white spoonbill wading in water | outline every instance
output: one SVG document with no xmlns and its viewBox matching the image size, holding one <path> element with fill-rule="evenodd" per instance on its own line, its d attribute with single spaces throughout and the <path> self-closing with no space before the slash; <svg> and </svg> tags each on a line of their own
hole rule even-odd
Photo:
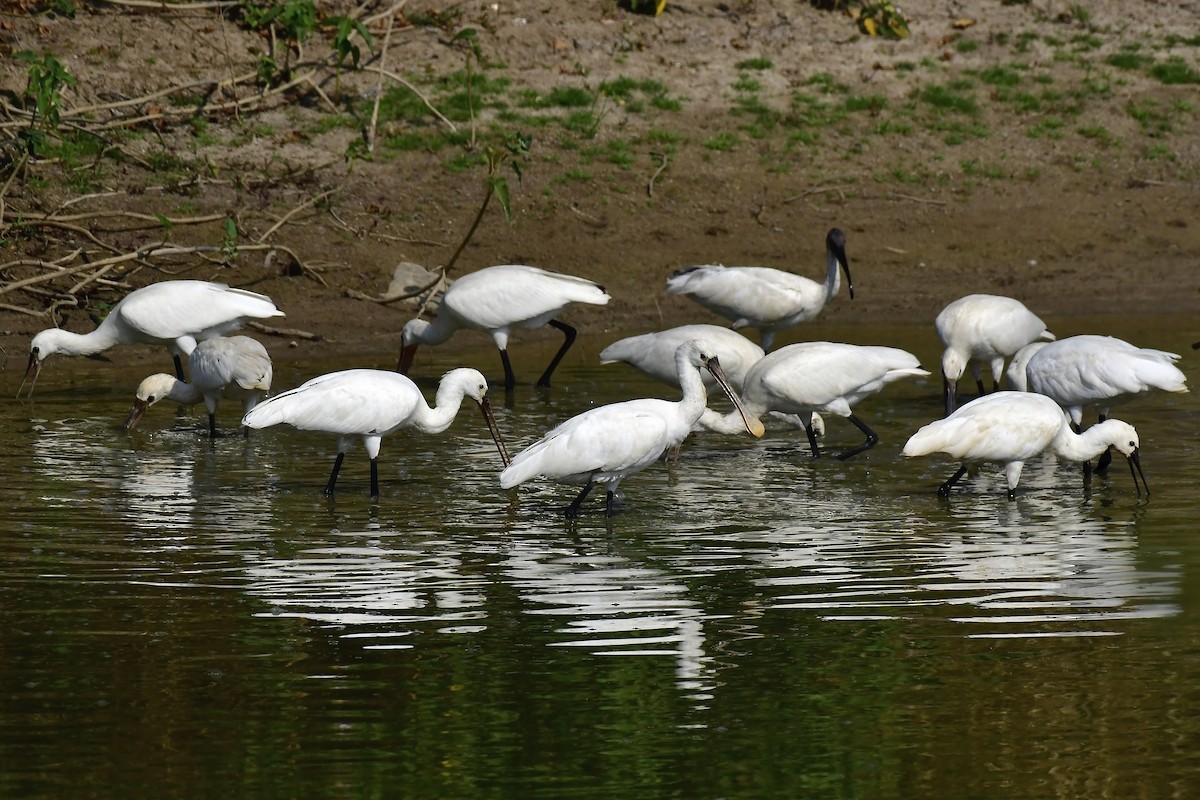
<svg viewBox="0 0 1200 800">
<path fill-rule="evenodd" d="M 1109 419 L 1079 434 L 1074 431 L 1066 414 L 1055 401 L 1042 394 L 1005 391 L 983 396 L 964 405 L 947 417 L 923 426 L 906 443 L 901 455 L 912 457 L 938 452 L 946 453 L 961 462 L 961 467 L 937 489 L 940 497 L 947 497 L 952 487 L 966 474 L 975 474 L 983 462 L 1004 463 L 1009 498 L 1014 499 L 1024 462 L 1048 450 L 1066 460 L 1081 462 L 1091 460 L 1112 445 L 1128 459 L 1138 493 L 1144 485 L 1149 496 L 1149 490 L 1140 466 L 1138 434 L 1132 426 L 1120 420 Z"/>
<path fill-rule="evenodd" d="M 1111 336 L 1093 335 L 1077 335 L 1047 344 L 1032 355 L 1026 366 L 1027 389 L 1049 397 L 1065 408 L 1077 431 L 1082 427 L 1084 406 L 1097 406 L 1101 423 L 1107 418 L 1110 408 L 1157 390 L 1175 393 L 1188 393 L 1185 374 L 1174 364 L 1180 359 L 1179 355 L 1155 349 L 1139 348 L 1128 342 Z M 1098 471 L 1106 470 L 1112 455 L 1104 451 L 1097 466 Z"/>
<path fill-rule="evenodd" d="M 574 341 L 577 329 L 555 318 L 573 303 L 604 305 L 611 299 L 600 285 L 585 279 L 522 265 L 499 265 L 485 268 L 457 279 L 443 295 L 437 317 L 431 322 L 415 318 L 406 324 L 402 333 L 402 348 L 397 370 L 404 375 L 410 370 L 418 344 L 435 345 L 446 341 L 459 328 L 482 330 L 489 333 L 500 353 L 505 375 L 505 390 L 513 391 L 515 379 L 507 351 L 508 338 L 513 328 L 538 328 L 548 324 L 564 333 L 564 342 L 537 382 L 538 386 L 549 387 L 552 374 Z"/>
<path fill-rule="evenodd" d="M 680 389 L 675 356 L 679 347 L 690 340 L 698 340 L 708 353 L 716 355 L 728 382 L 735 391 L 740 394 L 746 372 L 765 355 L 763 349 L 738 332 L 720 326 L 707 324 L 692 324 L 621 339 L 604 348 L 598 356 L 602 364 L 625 362 L 650 377 Z M 712 375 L 706 371 L 700 373 L 710 394 L 718 385 Z"/>
<path fill-rule="evenodd" d="M 789 345 L 767 355 L 747 371 L 741 395 L 747 411 L 755 417 L 771 411 L 806 430 L 813 456 L 818 458 L 820 453 L 810 418 L 815 411 L 847 418 L 867 436 L 864 443 L 836 455 L 837 459 L 847 459 L 875 446 L 879 436 L 851 410 L 859 401 L 881 390 L 887 385 L 904 377 L 929 375 L 913 354 L 900 349 L 881 346 L 864 346 L 827 342 L 809 342 Z M 701 425 L 722 432 L 734 432 L 736 420 L 731 414 L 721 417 L 710 411 L 701 418 Z"/>
<path fill-rule="evenodd" d="M 242 425 L 257 429 L 284 423 L 300 429 L 338 434 L 338 453 L 325 490 L 326 496 L 333 493 L 345 453 L 354 437 L 361 437 L 370 460 L 371 498 L 379 497 L 377 462 L 382 437 L 402 428 L 411 427 L 425 433 L 441 433 L 452 423 L 465 396 L 477 401 L 504 464 L 508 463 L 507 453 L 486 395 L 487 383 L 483 375 L 475 369 L 459 368 L 446 373 L 439 384 L 434 407 L 430 407 L 413 381 L 394 372 L 369 369 L 355 369 L 325 374 L 312 379 L 298 387 L 265 400 L 243 417 Z"/>
<path fill-rule="evenodd" d="M 217 283 L 195 280 L 162 281 L 136 290 L 119 301 L 95 330 L 84 335 L 55 328 L 44 330 L 33 338 L 25 377 L 33 376 L 30 385 L 31 396 L 45 358 L 57 353 L 70 356 L 89 356 L 98 354 L 119 344 L 155 344 L 167 346 L 174 357 L 176 377 L 184 379 L 181 356 L 190 355 L 199 341 L 233 332 L 250 320 L 284 316 L 267 296 Z"/>
<path fill-rule="evenodd" d="M 841 230 L 833 227 L 826 236 L 827 274 L 823 284 L 808 278 L 777 269 L 760 267 L 727 267 L 720 265 L 693 266 L 677 271 L 666 280 L 667 293 L 686 295 L 704 307 L 731 320 L 735 330 L 745 327 L 760 328 L 763 351 L 769 351 L 778 332 L 815 318 L 830 299 L 837 295 L 840 285 L 839 267 L 845 274 L 850 298 L 854 297 L 853 286 L 845 250 L 845 236 Z"/>
<path fill-rule="evenodd" d="M 183 405 L 191 405 L 203 400 L 208 412 L 209 438 L 217 437 L 215 417 L 217 407 L 221 397 L 242 400 L 243 416 L 254 408 L 262 396 L 270 390 L 272 378 L 272 363 L 266 348 L 255 339 L 245 336 L 213 337 L 200 342 L 189 356 L 189 381 L 185 382 L 171 375 L 160 373 L 147 377 L 138 385 L 133 406 L 124 425 L 128 429 L 135 429 L 150 406 L 165 398 Z"/>
<path fill-rule="evenodd" d="M 993 380 L 993 391 L 998 390 L 1005 359 L 1013 355 L 1026 345 L 1038 339 L 1053 340 L 1055 336 L 1049 332 L 1043 322 L 1019 301 L 1008 297 L 985 294 L 972 294 L 954 301 L 945 307 L 935 318 L 935 329 L 945 348 L 942 357 L 942 369 L 944 381 L 945 413 L 949 414 L 955 409 L 957 382 L 968 368 L 975 379 L 980 395 L 985 393 L 981 366 L 986 363 L 990 368 Z"/>
<path fill-rule="evenodd" d="M 681 443 L 693 428 L 706 407 L 706 391 L 698 370 L 707 368 L 726 394 L 741 411 L 745 429 L 756 437 L 763 434 L 762 422 L 746 413 L 740 400 L 727 381 L 716 356 L 707 355 L 701 342 L 689 341 L 677 348 L 675 360 L 678 379 L 684 395 L 680 401 L 644 398 L 597 407 L 569 419 L 546 434 L 542 439 L 516 455 L 500 476 L 500 485 L 507 490 L 539 475 L 566 483 L 583 484 L 583 489 L 565 511 L 566 517 L 575 518 L 583 502 L 595 485 L 603 485 L 606 490 L 605 515 L 613 515 L 615 494 L 622 480 L 652 464 L 669 448 Z"/>
</svg>

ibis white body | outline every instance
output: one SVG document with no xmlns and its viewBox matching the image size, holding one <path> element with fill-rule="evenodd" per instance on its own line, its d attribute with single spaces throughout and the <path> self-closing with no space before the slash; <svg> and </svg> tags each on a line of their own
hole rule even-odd
<svg viewBox="0 0 1200 800">
<path fill-rule="evenodd" d="M 534 329 L 549 324 L 564 332 L 564 344 L 539 380 L 539 385 L 548 386 L 550 377 L 574 339 L 576 330 L 555 318 L 573 304 L 606 305 L 610 298 L 601 286 L 587 279 L 548 271 L 525 265 L 500 265 L 484 268 L 457 279 L 443 295 L 437 316 L 432 322 L 416 319 L 406 324 L 402 333 L 402 348 L 398 370 L 403 373 L 409 372 L 418 345 L 436 345 L 446 341 L 459 329 L 473 329 L 488 332 L 500 353 L 505 371 L 506 391 L 513 388 L 515 380 L 507 353 L 508 341 L 511 331 L 518 328 Z"/>
<path fill-rule="evenodd" d="M 706 308 L 732 321 L 732 328 L 754 327 L 760 330 L 763 350 L 769 351 L 778 332 L 815 318 L 840 289 L 840 272 L 845 272 L 850 297 L 853 298 L 853 287 L 845 250 L 845 236 L 838 228 L 829 230 L 826 240 L 827 274 L 823 283 L 782 270 L 763 267 L 726 267 L 722 265 L 704 265 L 689 267 L 676 272 L 667 279 L 666 287 L 667 293 L 685 295 Z"/>
</svg>

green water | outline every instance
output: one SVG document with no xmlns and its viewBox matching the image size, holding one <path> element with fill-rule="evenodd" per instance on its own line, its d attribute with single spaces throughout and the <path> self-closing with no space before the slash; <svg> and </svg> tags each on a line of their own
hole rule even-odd
<svg viewBox="0 0 1200 800">
<path fill-rule="evenodd" d="M 659 464 L 624 482 L 621 512 L 607 526 L 598 492 L 573 526 L 557 515 L 577 489 L 541 483 L 500 491 L 497 455 L 477 413 L 465 413 L 441 436 L 400 433 L 383 440 L 380 500 L 369 501 L 362 448 L 350 451 L 333 502 L 321 496 L 334 451 L 333 438 L 280 429 L 207 441 L 202 410 L 153 409 L 137 432 L 120 430 L 137 379 L 168 364 L 113 353 L 114 364 L 48 362 L 34 403 L 7 399 L 0 434 L 0 797 L 901 798 L 1192 797 L 1200 790 L 1200 658 L 1196 469 L 1200 403 L 1193 395 L 1151 397 L 1113 412 L 1138 427 L 1152 497 L 1139 499 L 1123 462 L 1085 489 L 1078 468 L 1046 459 L 1027 465 L 1017 501 L 1007 501 L 1000 471 L 991 469 L 942 502 L 934 492 L 955 466 L 939 457 L 903 462 L 897 454 L 910 432 L 939 414 L 940 377 L 895 384 L 855 409 L 882 437 L 877 448 L 848 462 L 811 458 L 802 432 L 771 424 L 763 441 L 703 434 L 690 438 L 677 465 Z M 561 420 L 594 404 L 669 392 L 621 366 L 595 366 L 595 352 L 617 336 L 582 338 L 548 393 L 531 387 L 554 341 L 514 339 L 518 392 L 495 399 L 499 420 L 513 452 Z M 1094 329 L 1185 354 L 1183 368 L 1196 383 L 1195 321 L 1065 321 L 1051 325 L 1061 335 Z M 938 349 L 930 328 L 823 328 L 824 337 L 908 347 L 936 372 Z M 415 370 L 428 397 L 441 371 L 465 363 L 499 374 L 495 352 L 456 341 L 423 355 Z M 277 391 L 344 364 L 312 364 L 274 350 Z M 859 440 L 858 429 L 833 417 L 826 440 L 838 450 Z M 10 361 L 3 386 L 11 399 L 19 379 Z M 219 420 L 231 435 L 239 412 L 226 407 Z"/>
</svg>

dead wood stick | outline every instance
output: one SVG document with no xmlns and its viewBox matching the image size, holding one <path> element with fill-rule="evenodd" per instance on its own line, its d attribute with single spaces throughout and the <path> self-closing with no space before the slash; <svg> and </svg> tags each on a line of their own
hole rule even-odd
<svg viewBox="0 0 1200 800">
<path fill-rule="evenodd" d="M 652 157 L 660 159 L 661 162 L 657 170 L 653 173 L 648 182 L 647 191 L 649 197 L 653 197 L 654 185 L 656 180 L 663 171 L 667 168 L 668 160 L 666 154 L 660 153 L 651 153 Z"/>
<path fill-rule="evenodd" d="M 311 341 L 318 341 L 322 339 L 321 335 L 298 329 L 273 327 L 255 321 L 251 321 L 246 324 L 251 328 L 265 334 L 270 335 L 293 338 L 299 338 Z"/>
<path fill-rule="evenodd" d="M 338 191 L 336 187 L 326 191 L 318 195 L 312 197 L 290 211 L 281 218 L 264 233 L 258 237 L 257 242 L 261 244 L 277 230 L 289 221 L 291 218 L 304 209 L 317 203 Z"/>
<path fill-rule="evenodd" d="M 457 133 L 457 127 L 447 118 L 429 101 L 427 97 L 408 81 L 399 75 L 381 67 L 369 66 L 364 66 L 362 70 L 377 72 L 402 85 L 419 98 L 426 107 L 453 133 Z"/>
<path fill-rule="evenodd" d="M 387 52 L 389 45 L 394 22 L 394 14 L 387 17 L 387 25 L 379 59 L 380 70 L 376 86 L 376 94 L 373 104 L 372 112 L 368 128 L 366 145 L 368 153 L 373 153 L 375 144 L 375 138 L 378 116 L 383 93 L 382 87 L 384 78 L 383 69 L 386 62 Z"/>
</svg>

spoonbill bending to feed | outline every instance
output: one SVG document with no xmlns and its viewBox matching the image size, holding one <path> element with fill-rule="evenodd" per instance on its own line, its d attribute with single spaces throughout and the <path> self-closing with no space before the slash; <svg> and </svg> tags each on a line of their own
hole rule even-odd
<svg viewBox="0 0 1200 800">
<path fill-rule="evenodd" d="M 1079 434 L 1072 429 L 1069 418 L 1054 400 L 1041 394 L 1005 391 L 983 396 L 966 404 L 947 417 L 924 426 L 909 439 L 902 452 L 903 456 L 914 457 L 941 451 L 961 461 L 961 466 L 938 490 L 939 497 L 947 497 L 951 488 L 966 474 L 974 475 L 982 462 L 1004 463 L 1009 498 L 1013 499 L 1025 461 L 1049 450 L 1061 458 L 1073 461 L 1088 461 L 1113 446 L 1127 457 L 1139 496 L 1143 485 L 1149 490 L 1140 466 L 1138 434 L 1132 426 L 1120 420 L 1109 419 Z"/>
<path fill-rule="evenodd" d="M 515 379 L 507 351 L 508 337 L 513 328 L 537 328 L 548 324 L 564 333 L 564 342 L 538 381 L 537 386 L 549 387 L 552 374 L 574 341 L 577 329 L 555 318 L 573 303 L 604 305 L 611 299 L 600 285 L 585 279 L 521 265 L 501 265 L 482 269 L 456 280 L 443 296 L 437 316 L 433 322 L 415 319 L 406 324 L 402 333 L 402 348 L 397 370 L 407 375 L 419 344 L 436 345 L 445 341 L 459 328 L 483 330 L 489 333 L 500 352 L 504 370 L 506 392 L 515 389 Z"/>
<path fill-rule="evenodd" d="M 755 327 L 760 329 L 763 350 L 769 351 L 778 332 L 815 318 L 840 288 L 839 266 L 845 274 L 850 297 L 855 297 L 845 249 L 845 236 L 841 230 L 833 227 L 826 236 L 827 274 L 823 284 L 782 270 L 758 267 L 727 267 L 720 265 L 693 266 L 677 271 L 667 279 L 667 293 L 687 295 L 702 306 L 733 321 L 732 328 Z"/>
<path fill-rule="evenodd" d="M 379 497 L 377 461 L 382 437 L 401 428 L 412 427 L 424 433 L 443 432 L 455 418 L 464 396 L 469 397 L 478 403 L 504 464 L 508 463 L 507 453 L 486 396 L 487 384 L 483 375 L 475 369 L 459 368 L 446 373 L 441 380 L 433 408 L 428 405 L 418 388 L 409 378 L 392 372 L 369 369 L 355 369 L 330 373 L 312 379 L 296 388 L 267 399 L 244 416 L 242 425 L 258 429 L 286 422 L 299 430 L 321 431 L 338 435 L 338 453 L 325 490 L 326 495 L 332 495 L 343 459 L 353 437 L 361 436 L 370 461 L 371 498 Z"/>
<path fill-rule="evenodd" d="M 243 336 L 209 338 L 199 343 L 189 357 L 190 382 L 184 382 L 174 376 L 163 373 L 152 375 L 143 380 L 137 389 L 133 406 L 125 423 L 127 429 L 135 428 L 151 405 L 165 398 L 185 406 L 204 400 L 208 413 L 210 439 L 217 436 L 215 416 L 220 397 L 242 400 L 244 415 L 254 408 L 263 394 L 269 392 L 272 379 L 272 362 L 264 346 L 255 339 Z"/>
<path fill-rule="evenodd" d="M 602 364 L 626 362 L 646 375 L 681 389 L 675 361 L 678 348 L 689 340 L 699 340 L 706 351 L 717 355 L 730 386 L 740 394 L 747 369 L 764 357 L 763 349 L 735 331 L 720 326 L 705 324 L 692 324 L 620 339 L 605 348 L 598 354 Z M 711 393 L 718 385 L 710 373 L 701 372 L 706 388 Z"/>
<path fill-rule="evenodd" d="M 1185 375 L 1175 364 L 1180 355 L 1159 350 L 1142 348 L 1115 337 L 1095 335 L 1077 335 L 1047 344 L 1031 356 L 1025 369 L 1029 390 L 1048 396 L 1066 409 L 1077 431 L 1081 428 L 1084 406 L 1098 406 L 1100 422 L 1106 420 L 1110 408 L 1156 390 L 1178 393 L 1188 392 Z M 1098 471 L 1106 470 L 1112 456 L 1105 450 L 1097 466 Z"/>
<path fill-rule="evenodd" d="M 195 280 L 179 280 L 156 283 L 131 292 L 113 307 L 98 327 L 90 333 L 78 334 L 55 328 L 44 330 L 33 337 L 25 379 L 32 373 L 31 396 L 45 358 L 56 353 L 72 356 L 96 355 L 116 345 L 138 343 L 166 345 L 174 357 L 176 377 L 183 380 L 181 356 L 190 354 L 201 340 L 229 333 L 242 327 L 248 320 L 284 316 L 267 296 L 217 283 Z"/>
<path fill-rule="evenodd" d="M 998 390 L 1005 359 L 1037 339 L 1052 340 L 1056 337 L 1046 329 L 1045 324 L 1019 301 L 1008 297 L 984 294 L 972 294 L 956 300 L 945 307 L 937 316 L 935 322 L 937 333 L 945 347 L 942 358 L 942 369 L 944 380 L 945 411 L 948 416 L 954 409 L 957 383 L 968 366 L 981 394 L 985 393 L 981 365 L 985 363 L 990 366 L 993 380 L 993 391 Z"/>
<path fill-rule="evenodd" d="M 762 422 L 747 413 L 726 378 L 716 357 L 709 355 L 700 342 L 692 340 L 680 345 L 675 356 L 677 378 L 684 392 L 680 401 L 644 398 L 597 407 L 571 418 L 546 434 L 542 439 L 515 456 L 512 462 L 500 475 L 501 486 L 506 490 L 538 475 L 568 483 L 583 484 L 583 488 L 564 513 L 570 518 L 576 517 L 584 500 L 597 483 L 606 487 L 606 516 L 612 517 L 615 493 L 622 480 L 653 463 L 669 448 L 681 443 L 696 424 L 706 406 L 706 391 L 698 369 L 707 369 L 741 413 L 745 429 L 757 437 L 763 434 Z"/>
<path fill-rule="evenodd" d="M 820 455 L 812 423 L 808 421 L 814 412 L 825 412 L 847 418 L 867 436 L 865 442 L 835 456 L 844 460 L 873 447 L 879 441 L 876 433 L 851 410 L 854 405 L 893 382 L 908 376 L 929 376 L 929 372 L 921 368 L 917 357 L 901 349 L 879 346 L 863 346 L 826 342 L 810 342 L 789 345 L 769 354 L 750 368 L 745 377 L 742 398 L 747 411 L 755 417 L 773 411 L 794 424 L 805 428 L 814 458 Z M 722 417 L 710 411 L 700 421 L 706 427 L 723 432 L 735 431 L 735 420 L 729 415 Z"/>
</svg>

